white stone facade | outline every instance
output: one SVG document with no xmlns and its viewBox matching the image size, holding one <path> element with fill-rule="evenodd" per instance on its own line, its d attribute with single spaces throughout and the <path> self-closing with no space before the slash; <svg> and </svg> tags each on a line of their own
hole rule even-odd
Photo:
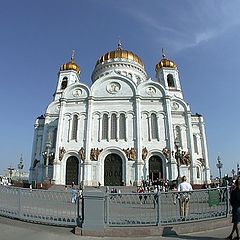
<svg viewBox="0 0 240 240">
<path fill-rule="evenodd" d="M 90 87 L 80 81 L 80 72 L 72 57 L 71 62 L 61 66 L 58 76 L 57 85 L 53 100 L 49 105 L 44 115 L 37 118 L 35 126 L 30 173 L 30 181 L 42 182 L 46 177 L 56 184 L 69 184 L 73 181 L 77 184 L 81 183 L 88 186 L 105 185 L 139 184 L 143 180 L 153 180 L 162 179 L 175 180 L 178 176 L 178 169 L 181 176 L 185 174 L 192 184 L 201 184 L 210 182 L 210 173 L 204 123 L 203 118 L 200 114 L 192 115 L 189 105 L 184 101 L 177 66 L 171 61 L 163 58 L 156 68 L 156 81 L 149 78 L 137 56 L 130 52 L 118 48 L 106 57 L 97 62 L 92 75 L 92 83 Z M 176 160 L 177 148 L 175 144 L 177 139 L 179 143 L 180 155 Z"/>
</svg>

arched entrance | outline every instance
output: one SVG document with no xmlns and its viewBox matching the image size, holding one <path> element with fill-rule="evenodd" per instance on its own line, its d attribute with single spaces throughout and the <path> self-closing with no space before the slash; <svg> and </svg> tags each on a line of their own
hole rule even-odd
<svg viewBox="0 0 240 240">
<path fill-rule="evenodd" d="M 157 180 L 158 179 L 162 179 L 163 177 L 163 172 L 162 159 L 158 156 L 152 156 L 151 158 L 150 156 L 149 163 L 149 179 L 153 182 Z"/>
<path fill-rule="evenodd" d="M 79 165 L 79 162 L 77 158 L 78 157 L 72 156 L 68 158 L 66 164 L 66 185 L 70 185 L 73 181 L 76 184 L 78 184 Z"/>
<path fill-rule="evenodd" d="M 120 156 L 116 154 L 110 154 L 105 158 L 104 165 L 104 185 L 107 186 L 118 186 L 122 185 L 122 160 Z"/>
</svg>

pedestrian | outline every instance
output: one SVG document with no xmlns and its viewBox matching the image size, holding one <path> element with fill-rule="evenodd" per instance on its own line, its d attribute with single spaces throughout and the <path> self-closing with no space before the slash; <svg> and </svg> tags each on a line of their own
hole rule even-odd
<svg viewBox="0 0 240 240">
<path fill-rule="evenodd" d="M 178 195 L 180 210 L 180 216 L 182 220 L 186 220 L 187 214 L 188 216 L 189 207 L 190 193 L 188 192 L 193 190 L 192 185 L 185 180 L 187 180 L 186 176 L 184 176 L 181 178 L 182 182 L 178 185 L 178 193 L 179 191 Z"/>
<path fill-rule="evenodd" d="M 143 203 L 141 202 L 143 197 L 144 190 L 143 187 L 140 186 L 138 190 L 137 191 L 139 194 L 140 205 L 141 204 Z"/>
<path fill-rule="evenodd" d="M 235 188 L 231 191 L 230 196 L 230 201 L 232 208 L 232 221 L 233 225 L 232 230 L 230 234 L 226 239 L 240 239 L 239 236 L 239 232 L 238 225 L 240 222 L 240 178 L 237 178 L 235 182 Z M 237 236 L 233 238 L 233 235 L 235 231 Z"/>
</svg>

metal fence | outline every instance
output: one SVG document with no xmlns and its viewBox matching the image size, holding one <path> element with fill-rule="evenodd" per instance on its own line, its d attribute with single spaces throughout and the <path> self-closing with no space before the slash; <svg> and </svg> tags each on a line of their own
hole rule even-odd
<svg viewBox="0 0 240 240">
<path fill-rule="evenodd" d="M 189 196 L 189 209 L 188 214 L 184 219 L 180 215 L 180 200 L 184 192 L 171 192 L 145 193 L 108 193 L 102 194 L 103 198 L 103 213 L 102 215 L 105 226 L 111 227 L 114 226 L 154 226 L 206 220 L 226 217 L 230 213 L 229 202 L 229 190 L 226 188 L 215 188 L 215 189 L 193 190 Z M 84 202 L 86 203 L 87 199 L 76 197 L 76 192 L 70 191 L 57 191 L 28 189 L 0 186 L 0 215 L 28 221 L 57 225 L 72 226 L 84 226 L 84 217 L 88 219 L 89 215 L 84 209 Z M 95 197 L 91 197 L 91 204 L 96 204 L 93 200 Z"/>
<path fill-rule="evenodd" d="M 78 213 L 78 204 L 75 204 L 75 199 L 72 192 L 64 191 L 54 191 L 34 189 L 28 189 L 18 188 L 12 187 L 0 186 L 0 215 L 34 222 L 44 223 L 58 225 L 65 225 L 73 226 L 77 225 Z"/>
<path fill-rule="evenodd" d="M 180 213 L 180 202 L 185 192 L 159 192 L 155 194 L 153 193 L 121 193 L 123 194 L 109 193 L 106 197 L 106 210 L 105 223 L 109 226 L 122 226 L 126 225 L 130 226 L 141 225 L 164 225 L 177 223 L 198 221 L 226 217 L 229 213 L 229 200 L 227 188 L 220 188 L 216 189 L 193 190 L 188 197 L 188 216 L 182 217 Z"/>
</svg>

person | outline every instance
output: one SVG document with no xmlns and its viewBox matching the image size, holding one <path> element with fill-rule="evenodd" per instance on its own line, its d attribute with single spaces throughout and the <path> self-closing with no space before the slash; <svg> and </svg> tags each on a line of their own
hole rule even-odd
<svg viewBox="0 0 240 240">
<path fill-rule="evenodd" d="M 235 188 L 231 191 L 230 196 L 230 203 L 232 207 L 232 221 L 233 225 L 232 230 L 230 234 L 226 239 L 240 239 L 239 236 L 239 232 L 238 225 L 240 222 L 240 178 L 237 178 L 235 182 Z M 235 231 L 237 236 L 233 238 L 233 235 Z"/>
<path fill-rule="evenodd" d="M 141 204 L 143 203 L 141 202 L 143 197 L 144 190 L 142 186 L 141 185 L 137 191 L 139 194 L 140 205 Z"/>
<path fill-rule="evenodd" d="M 190 194 L 188 192 L 193 190 L 192 185 L 185 180 L 187 180 L 186 176 L 184 176 L 181 178 L 182 182 L 178 185 L 178 192 L 182 192 L 180 193 L 178 193 L 179 204 L 180 208 L 180 216 L 182 220 L 186 220 L 187 214 L 188 216 L 189 206 Z"/>
</svg>

